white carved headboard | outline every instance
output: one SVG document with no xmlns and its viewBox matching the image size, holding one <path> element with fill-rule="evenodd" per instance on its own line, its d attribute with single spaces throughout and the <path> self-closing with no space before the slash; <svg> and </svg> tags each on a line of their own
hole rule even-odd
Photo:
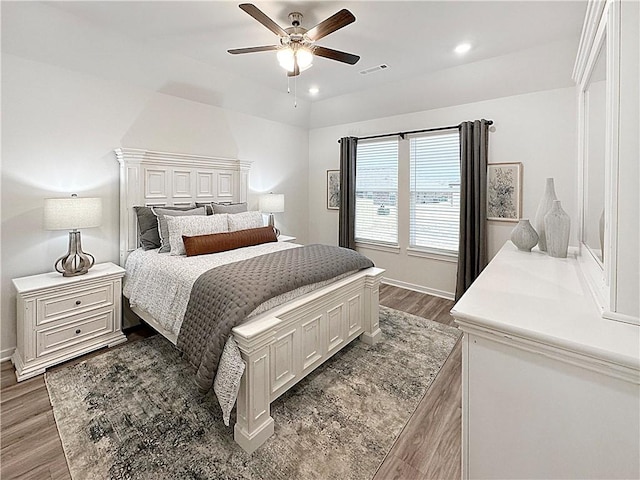
<svg viewBox="0 0 640 480">
<path fill-rule="evenodd" d="M 114 151 L 120 164 L 120 264 L 124 266 L 128 254 L 138 247 L 138 229 L 134 206 L 176 206 L 193 204 L 195 202 L 247 202 L 248 176 L 251 162 L 234 159 L 123 148 Z"/>
</svg>

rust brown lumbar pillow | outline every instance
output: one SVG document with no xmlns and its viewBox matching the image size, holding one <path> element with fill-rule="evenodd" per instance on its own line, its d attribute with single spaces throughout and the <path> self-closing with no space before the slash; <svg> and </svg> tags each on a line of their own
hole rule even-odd
<svg viewBox="0 0 640 480">
<path fill-rule="evenodd" d="M 270 242 L 276 242 L 278 241 L 273 227 L 269 226 L 264 227 L 248 229 L 231 232 L 193 236 L 182 236 L 187 256 L 191 256 L 215 253 L 226 251 L 248 246 L 252 246 Z"/>
</svg>

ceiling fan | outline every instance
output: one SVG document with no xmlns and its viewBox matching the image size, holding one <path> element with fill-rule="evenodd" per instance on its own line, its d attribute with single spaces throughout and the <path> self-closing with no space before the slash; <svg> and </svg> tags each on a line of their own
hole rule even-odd
<svg viewBox="0 0 640 480">
<path fill-rule="evenodd" d="M 288 16 L 293 26 L 283 29 L 253 4 L 240 4 L 239 7 L 279 37 L 279 45 L 270 45 L 227 50 L 231 54 L 240 54 L 271 51 L 277 51 L 278 60 L 281 66 L 287 70 L 289 76 L 296 76 L 311 66 L 314 55 L 353 65 L 359 61 L 360 57 L 352 54 L 316 45 L 315 42 L 355 21 L 355 17 L 348 9 L 343 9 L 308 30 L 300 26 L 303 16 L 300 12 L 291 12 Z"/>
</svg>

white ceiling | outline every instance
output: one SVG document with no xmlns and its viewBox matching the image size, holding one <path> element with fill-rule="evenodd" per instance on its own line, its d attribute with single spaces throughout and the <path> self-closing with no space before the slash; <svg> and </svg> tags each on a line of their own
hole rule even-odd
<svg viewBox="0 0 640 480">
<path fill-rule="evenodd" d="M 275 95 L 287 91 L 287 76 L 277 63 L 274 52 L 232 55 L 225 51 L 230 48 L 275 44 L 278 37 L 237 7 L 239 1 L 158 1 L 12 2 L 2 1 L 2 48 L 4 52 L 89 73 L 113 78 L 120 65 L 135 66 L 138 71 L 130 73 L 132 81 L 168 93 L 222 106 L 224 93 L 211 84 L 235 86 L 252 95 Z M 255 5 L 284 28 L 288 26 L 288 13 L 296 10 L 304 14 L 303 26 L 309 28 L 345 7 L 356 16 L 356 22 L 320 40 L 320 45 L 360 55 L 361 61 L 353 66 L 317 57 L 313 66 L 298 77 L 295 87 L 303 104 L 361 91 L 450 68 L 505 55 L 558 41 L 573 41 L 577 47 L 587 1 L 573 1 L 256 1 Z M 185 79 L 185 65 L 195 63 L 216 76 L 199 79 L 193 72 Z M 452 51 L 460 42 L 469 42 L 473 48 L 463 57 Z M 382 63 L 390 67 L 366 76 L 359 71 Z M 317 86 L 321 92 L 314 97 L 307 93 L 309 86 Z"/>
</svg>

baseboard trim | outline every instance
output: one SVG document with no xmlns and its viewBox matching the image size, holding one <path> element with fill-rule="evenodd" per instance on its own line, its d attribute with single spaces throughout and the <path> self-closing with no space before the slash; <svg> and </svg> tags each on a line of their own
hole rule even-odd
<svg viewBox="0 0 640 480">
<path fill-rule="evenodd" d="M 455 294 L 453 293 L 427 287 L 406 282 L 392 279 L 384 277 L 381 283 L 418 292 L 427 294 L 435 296 L 449 300 L 455 300 Z"/>
<path fill-rule="evenodd" d="M 11 357 L 15 351 L 15 347 L 14 347 L 0 351 L 0 362 L 4 361 L 12 359 L 11 358 Z"/>
</svg>

